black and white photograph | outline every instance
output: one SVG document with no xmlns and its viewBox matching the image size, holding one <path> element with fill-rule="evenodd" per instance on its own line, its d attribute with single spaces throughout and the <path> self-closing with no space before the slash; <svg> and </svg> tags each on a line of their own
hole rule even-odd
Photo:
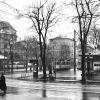
<svg viewBox="0 0 100 100">
<path fill-rule="evenodd" d="M 100 0 L 0 0 L 0 100 L 100 100 Z"/>
</svg>

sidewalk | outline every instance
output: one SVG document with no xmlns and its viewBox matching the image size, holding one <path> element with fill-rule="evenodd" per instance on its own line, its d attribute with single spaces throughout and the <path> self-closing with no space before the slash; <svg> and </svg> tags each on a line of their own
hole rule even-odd
<svg viewBox="0 0 100 100">
<path fill-rule="evenodd" d="M 62 71 L 56 72 L 56 78 L 53 80 L 50 81 L 57 82 L 77 82 L 81 80 L 81 72 L 80 71 L 76 71 L 76 75 L 73 70 L 68 70 L 70 71 L 65 71 L 65 74 L 64 71 Z M 27 73 L 22 71 L 22 72 L 15 73 L 11 74 L 10 72 L 10 74 L 6 74 L 5 76 L 6 78 L 17 79 L 29 81 L 40 81 L 41 79 L 40 78 L 42 77 L 43 73 L 44 72 L 40 71 L 38 73 L 38 79 L 35 79 L 33 76 L 33 72 L 27 72 Z M 47 70 L 46 74 L 47 72 L 47 77 L 49 73 Z"/>
<path fill-rule="evenodd" d="M 25 80 L 30 79 L 34 79 L 33 76 L 33 72 L 31 71 L 32 72 L 28 71 L 27 73 L 23 71 L 21 72 L 15 73 L 11 74 L 13 73 L 5 74 L 6 79 L 7 78 L 14 79 L 20 79 Z M 42 73 L 44 72 L 40 71 L 39 70 L 38 75 L 39 79 L 43 74 Z M 47 73 L 48 75 L 48 70 Z"/>
<path fill-rule="evenodd" d="M 76 70 L 76 73 L 74 73 L 73 69 L 71 69 L 67 71 L 60 71 L 56 72 L 56 78 L 53 80 L 50 81 L 57 82 L 80 82 L 81 80 L 81 71 L 80 70 Z M 33 72 L 28 71 L 27 73 L 23 71 L 20 72 L 11 74 L 10 72 L 10 74 L 6 74 L 5 76 L 6 78 L 17 79 L 29 81 L 41 81 L 41 79 L 39 79 L 43 76 L 43 72 L 41 71 L 38 72 L 38 79 L 34 78 L 33 76 Z M 98 74 L 93 76 L 92 77 L 92 78 L 88 80 L 87 78 L 86 82 L 89 83 L 100 83 L 100 74 Z M 47 70 L 47 76 L 49 72 Z"/>
<path fill-rule="evenodd" d="M 76 69 L 76 72 L 74 72 L 74 69 L 71 69 L 67 71 L 58 72 L 56 76 L 57 76 L 57 78 L 56 80 L 71 81 L 80 81 L 81 79 L 81 71 Z"/>
</svg>

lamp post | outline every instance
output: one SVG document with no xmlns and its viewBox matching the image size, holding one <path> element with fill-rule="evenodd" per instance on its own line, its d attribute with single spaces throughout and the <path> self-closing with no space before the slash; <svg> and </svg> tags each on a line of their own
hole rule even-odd
<svg viewBox="0 0 100 100">
<path fill-rule="evenodd" d="M 74 29 L 74 71 L 76 74 L 76 31 Z"/>
<path fill-rule="evenodd" d="M 10 54 L 11 66 L 11 73 L 13 73 L 13 49 L 12 51 L 13 47 L 13 42 L 11 40 L 9 44 L 10 44 Z"/>
<path fill-rule="evenodd" d="M 5 40 L 4 42 L 4 74 L 5 72 Z"/>
<path fill-rule="evenodd" d="M 28 60 L 28 45 L 26 44 L 24 45 L 25 49 L 25 64 L 26 72 L 27 74 L 27 70 L 28 64 L 27 66 Z"/>
<path fill-rule="evenodd" d="M 53 58 L 54 62 L 53 60 L 54 63 L 53 68 L 53 72 L 55 76 L 56 79 L 56 56 L 57 56 L 55 51 L 57 50 L 55 50 L 56 44 L 54 41 L 53 48 Z"/>
</svg>

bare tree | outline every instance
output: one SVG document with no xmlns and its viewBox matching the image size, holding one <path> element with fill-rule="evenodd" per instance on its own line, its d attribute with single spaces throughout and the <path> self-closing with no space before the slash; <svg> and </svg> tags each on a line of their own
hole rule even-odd
<svg viewBox="0 0 100 100">
<path fill-rule="evenodd" d="M 29 60 L 33 58 L 34 57 L 38 59 L 38 54 L 39 56 L 38 52 L 37 47 L 38 49 L 37 40 L 34 36 L 30 36 L 32 37 L 25 37 L 24 42 L 24 46 L 23 46 L 25 51 L 24 53 L 25 59 L 24 58 L 25 61 L 25 65 L 26 71 L 27 73 L 28 64 Z"/>
<path fill-rule="evenodd" d="M 13 74 L 13 68 L 14 56 L 14 48 L 16 41 L 16 36 L 12 34 L 8 40 L 8 43 L 10 52 L 9 52 L 11 64 L 11 71 Z"/>
<path fill-rule="evenodd" d="M 32 5 L 34 6 L 29 7 L 29 12 L 26 14 L 22 14 L 18 15 L 21 17 L 24 16 L 30 19 L 32 22 L 33 23 L 32 28 L 35 29 L 36 33 L 37 32 L 39 38 L 40 52 L 40 57 L 42 62 L 43 70 L 43 79 L 46 79 L 46 60 L 45 62 L 46 58 L 46 48 L 47 36 L 49 29 L 50 28 L 56 24 L 58 20 L 58 16 L 59 12 L 58 14 L 55 1 L 53 4 L 52 2 L 50 3 L 47 1 L 46 1 L 43 3 L 41 3 L 41 0 L 39 3 Z"/>
<path fill-rule="evenodd" d="M 25 38 L 24 43 L 24 47 L 25 53 L 24 54 L 25 58 L 24 61 L 25 59 L 25 63 L 26 73 L 27 71 L 28 63 L 29 53 L 30 49 L 29 51 L 29 42 L 28 38 Z"/>
<path fill-rule="evenodd" d="M 82 55 L 81 60 L 82 74 L 82 82 L 84 83 L 86 79 L 84 78 L 86 78 L 85 75 L 86 68 L 85 63 L 85 54 L 87 51 L 86 52 L 87 48 L 86 50 L 87 44 L 87 37 L 88 37 L 91 26 L 91 25 L 94 20 L 95 19 L 99 16 L 99 12 L 97 12 L 98 10 L 98 8 L 100 5 L 96 0 L 73 0 L 75 1 L 71 3 L 75 6 L 77 12 L 77 16 L 75 17 L 74 18 L 75 22 L 76 21 L 78 20 L 79 30 L 79 37 L 81 45 L 81 49 Z"/>
</svg>

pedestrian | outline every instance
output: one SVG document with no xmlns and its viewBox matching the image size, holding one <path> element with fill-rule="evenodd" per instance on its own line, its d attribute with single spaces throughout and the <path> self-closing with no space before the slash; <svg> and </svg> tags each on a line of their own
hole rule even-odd
<svg viewBox="0 0 100 100">
<path fill-rule="evenodd" d="M 48 70 L 49 68 L 49 77 L 52 77 L 52 67 L 49 63 Z"/>
<path fill-rule="evenodd" d="M 7 89 L 6 83 L 6 80 L 4 74 L 2 72 L 0 79 L 0 89 L 4 91 L 5 94 Z"/>
</svg>

